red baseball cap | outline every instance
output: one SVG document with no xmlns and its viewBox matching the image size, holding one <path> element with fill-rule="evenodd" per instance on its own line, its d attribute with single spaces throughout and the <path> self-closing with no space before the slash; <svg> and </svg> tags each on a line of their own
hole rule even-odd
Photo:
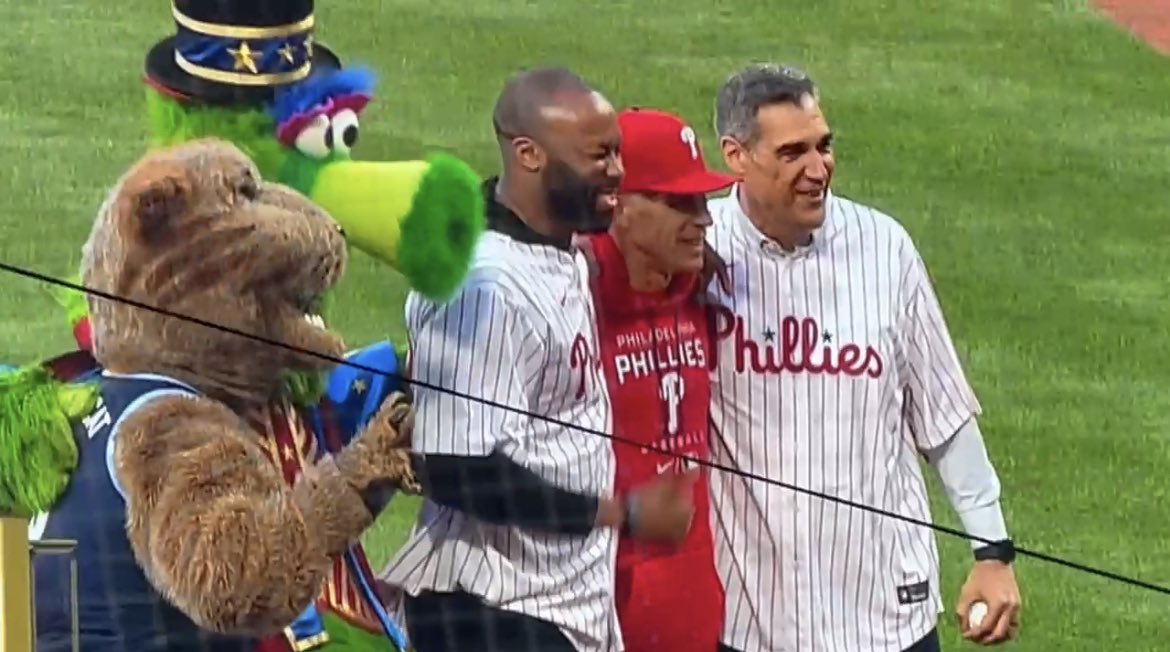
<svg viewBox="0 0 1170 652">
<path fill-rule="evenodd" d="M 737 181 L 734 177 L 708 169 L 703 158 L 699 141 L 695 131 L 680 118 L 670 113 L 649 109 L 632 108 L 621 112 L 618 117 L 622 140 L 621 153 L 624 173 L 619 192 L 642 192 L 678 195 L 693 195 L 706 194 L 730 187 Z"/>
</svg>

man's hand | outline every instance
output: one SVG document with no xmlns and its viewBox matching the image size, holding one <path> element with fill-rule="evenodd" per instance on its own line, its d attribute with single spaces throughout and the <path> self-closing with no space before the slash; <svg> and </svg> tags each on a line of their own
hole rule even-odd
<svg viewBox="0 0 1170 652">
<path fill-rule="evenodd" d="M 681 542 L 690 530 L 694 514 L 694 484 L 699 476 L 699 469 L 695 468 L 683 474 L 663 474 L 631 493 L 631 512 L 630 517 L 631 533 L 636 540 L 672 543 Z"/>
<path fill-rule="evenodd" d="M 956 609 L 959 625 L 965 639 L 984 645 L 995 645 L 1014 638 L 1018 629 L 1018 616 L 1020 608 L 1020 595 L 1012 567 L 999 561 L 989 560 L 976 562 L 961 590 Z M 968 619 L 971 604 L 981 601 L 987 604 L 987 612 L 979 626 L 972 626 Z"/>
</svg>

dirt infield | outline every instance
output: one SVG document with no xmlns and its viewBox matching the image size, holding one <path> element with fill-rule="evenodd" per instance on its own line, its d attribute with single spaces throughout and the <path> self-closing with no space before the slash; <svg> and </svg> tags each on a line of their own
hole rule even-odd
<svg viewBox="0 0 1170 652">
<path fill-rule="evenodd" d="M 1116 22 L 1164 54 L 1170 54 L 1170 0 L 1093 0 L 1093 4 Z"/>
</svg>

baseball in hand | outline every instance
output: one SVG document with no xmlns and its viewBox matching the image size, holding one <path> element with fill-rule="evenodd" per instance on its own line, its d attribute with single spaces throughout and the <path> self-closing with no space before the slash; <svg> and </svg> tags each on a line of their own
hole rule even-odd
<svg viewBox="0 0 1170 652">
<path fill-rule="evenodd" d="M 980 601 L 971 604 L 968 613 L 968 619 L 969 627 L 974 628 L 979 627 L 986 616 L 988 611 L 987 603 Z"/>
</svg>

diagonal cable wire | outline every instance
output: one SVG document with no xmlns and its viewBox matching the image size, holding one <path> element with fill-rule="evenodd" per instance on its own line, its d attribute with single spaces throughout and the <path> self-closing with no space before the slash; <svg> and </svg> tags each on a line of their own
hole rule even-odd
<svg viewBox="0 0 1170 652">
<path fill-rule="evenodd" d="M 561 420 L 433 384 L 408 378 L 399 374 L 328 355 L 198 318 L 163 309 L 0 261 L 0 270 L 16 275 L 91 295 L 243 337 L 265 344 L 339 365 L 344 365 L 382 376 L 396 378 L 406 384 L 422 387 L 589 434 L 660 453 L 692 463 L 783 488 L 823 500 L 921 526 L 962 539 L 990 544 L 995 542 L 953 528 L 925 521 L 829 494 L 734 468 L 711 461 L 694 458 L 591 428 L 584 427 Z M 1016 545 L 1017 554 L 1165 595 L 1170 595 L 1170 587 L 1165 586 Z"/>
</svg>

